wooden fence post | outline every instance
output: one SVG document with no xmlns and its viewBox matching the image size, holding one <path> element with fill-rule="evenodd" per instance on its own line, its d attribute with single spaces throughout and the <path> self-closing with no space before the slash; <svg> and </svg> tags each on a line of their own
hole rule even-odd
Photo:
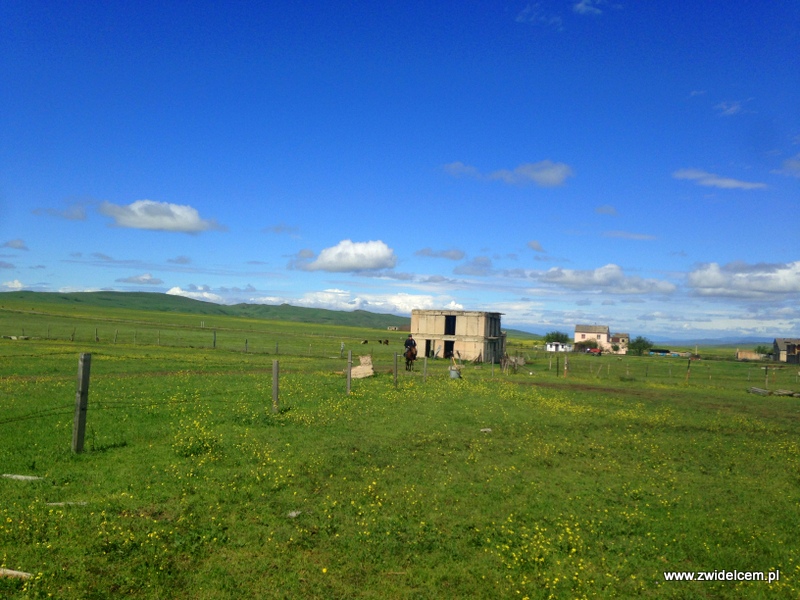
<svg viewBox="0 0 800 600">
<path fill-rule="evenodd" d="M 347 376 L 346 379 L 346 390 L 348 396 L 351 392 L 351 382 L 352 360 L 352 350 L 348 350 Z"/>
<path fill-rule="evenodd" d="M 273 360 L 272 371 L 272 413 L 279 413 L 279 360 Z"/>
<path fill-rule="evenodd" d="M 427 357 L 426 355 L 423 359 L 423 383 L 427 382 L 426 381 L 427 375 Z"/>
<path fill-rule="evenodd" d="M 397 389 L 398 383 L 398 353 L 394 352 L 394 366 L 393 370 L 394 374 L 394 385 L 395 389 Z"/>
<path fill-rule="evenodd" d="M 213 343 L 212 348 L 215 349 L 216 347 L 216 332 L 214 329 L 213 334 Z"/>
<path fill-rule="evenodd" d="M 87 353 L 82 353 L 79 357 L 78 375 L 75 406 L 75 412 L 73 429 L 72 450 L 75 454 L 83 451 L 84 443 L 86 420 L 91 363 L 91 354 Z"/>
</svg>

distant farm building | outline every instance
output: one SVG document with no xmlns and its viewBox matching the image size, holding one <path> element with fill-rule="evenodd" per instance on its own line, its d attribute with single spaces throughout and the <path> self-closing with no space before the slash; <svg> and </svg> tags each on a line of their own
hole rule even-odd
<svg viewBox="0 0 800 600">
<path fill-rule="evenodd" d="M 611 334 L 608 326 L 588 325 L 582 325 L 580 324 L 575 326 L 574 340 L 575 344 L 594 341 L 599 349 L 604 352 L 619 354 L 627 354 L 630 337 L 628 333 L 617 333 Z"/>
<path fill-rule="evenodd" d="M 506 335 L 501 330 L 501 313 L 470 311 L 440 310 L 426 310 L 414 309 L 411 316 L 411 332 L 417 343 L 418 353 L 422 356 L 445 358 L 454 357 L 469 361 L 500 362 L 505 353 Z"/>
<path fill-rule="evenodd" d="M 776 338 L 773 343 L 773 360 L 780 362 L 783 362 L 795 364 L 800 364 L 800 339 L 794 338 Z"/>
<path fill-rule="evenodd" d="M 746 351 L 737 349 L 735 357 L 737 361 L 759 361 L 765 359 L 766 355 L 753 351 Z"/>
<path fill-rule="evenodd" d="M 557 342 L 548 342 L 546 345 L 546 352 L 572 352 L 574 348 L 572 344 Z"/>
</svg>

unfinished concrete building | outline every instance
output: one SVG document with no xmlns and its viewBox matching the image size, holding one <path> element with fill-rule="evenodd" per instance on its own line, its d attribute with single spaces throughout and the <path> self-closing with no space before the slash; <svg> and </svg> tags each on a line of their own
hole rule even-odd
<svg viewBox="0 0 800 600">
<path fill-rule="evenodd" d="M 448 310 L 426 310 L 414 309 L 411 318 L 411 332 L 417 343 L 419 356 L 446 358 L 454 357 L 469 361 L 488 362 L 500 362 L 505 353 L 505 333 L 501 331 L 501 313 Z"/>
</svg>

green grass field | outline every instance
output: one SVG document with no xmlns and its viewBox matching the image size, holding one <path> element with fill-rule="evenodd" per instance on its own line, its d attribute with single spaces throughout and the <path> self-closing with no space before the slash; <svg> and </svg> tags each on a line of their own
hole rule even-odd
<svg viewBox="0 0 800 600">
<path fill-rule="evenodd" d="M 563 361 L 512 338 L 510 349 L 528 358 L 516 372 L 502 372 L 499 365 L 462 365 L 463 379 L 450 379 L 446 361 L 432 361 L 394 379 L 393 364 L 404 334 L 375 329 L 267 321 L 244 317 L 157 312 L 116 307 L 5 306 L 0 311 L 0 334 L 31 339 L 0 339 L 0 473 L 41 477 L 33 482 L 0 477 L 0 567 L 31 573 L 29 580 L 0 577 L 0 596 L 15 598 L 597 598 L 797 598 L 800 594 L 800 398 L 747 394 L 748 386 L 800 390 L 796 368 L 770 371 L 766 383 L 763 365 L 722 360 L 733 352 L 700 350 L 709 359 L 691 362 L 682 359 L 572 356 L 565 377 Z M 93 354 L 85 452 L 71 453 L 78 355 Z M 664 571 L 780 571 L 778 581 L 666 582 Z M 372 351 L 377 375 L 353 382 L 347 395 L 341 344 L 356 354 Z M 279 360 L 280 412 L 272 412 L 272 361 Z"/>
</svg>

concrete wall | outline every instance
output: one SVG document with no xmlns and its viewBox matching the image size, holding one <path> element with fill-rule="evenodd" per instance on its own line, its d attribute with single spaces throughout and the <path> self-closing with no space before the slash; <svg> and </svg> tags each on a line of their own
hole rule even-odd
<svg viewBox="0 0 800 600">
<path fill-rule="evenodd" d="M 451 356 L 471 361 L 478 359 L 487 362 L 499 362 L 505 352 L 505 337 L 501 330 L 500 313 L 492 313 L 472 311 L 412 310 L 411 331 L 417 343 L 418 352 L 424 356 L 426 352 L 430 357 L 447 358 Z"/>
</svg>

